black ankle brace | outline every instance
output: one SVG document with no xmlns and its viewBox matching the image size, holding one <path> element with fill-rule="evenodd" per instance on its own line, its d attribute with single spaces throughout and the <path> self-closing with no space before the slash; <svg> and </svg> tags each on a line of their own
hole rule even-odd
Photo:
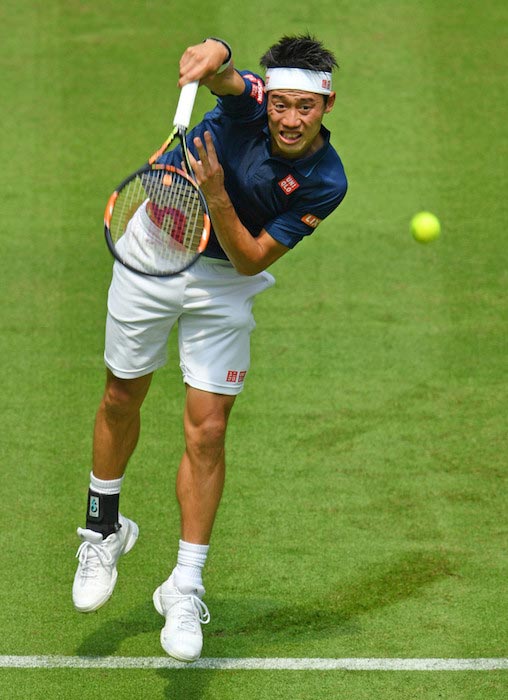
<svg viewBox="0 0 508 700">
<path fill-rule="evenodd" d="M 86 528 L 101 533 L 104 539 L 113 533 L 118 531 L 121 527 L 118 521 L 119 498 L 119 494 L 115 494 L 111 495 L 101 494 L 89 489 L 88 496 L 88 504 L 86 518 Z"/>
</svg>

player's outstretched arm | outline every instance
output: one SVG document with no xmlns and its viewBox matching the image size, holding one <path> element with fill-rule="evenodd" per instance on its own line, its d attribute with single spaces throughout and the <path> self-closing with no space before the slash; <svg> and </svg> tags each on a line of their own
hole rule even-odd
<svg viewBox="0 0 508 700">
<path fill-rule="evenodd" d="M 220 40 L 213 38 L 209 38 L 199 44 L 188 47 L 182 56 L 179 63 L 180 74 L 178 84 L 180 88 L 187 83 L 197 80 L 215 94 L 220 95 L 239 95 L 243 93 L 245 86 L 242 78 L 234 69 L 230 48 Z"/>
</svg>

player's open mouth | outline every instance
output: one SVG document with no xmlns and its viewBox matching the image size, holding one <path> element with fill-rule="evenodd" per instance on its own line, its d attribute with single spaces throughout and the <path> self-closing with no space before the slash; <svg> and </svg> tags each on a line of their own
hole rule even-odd
<svg viewBox="0 0 508 700">
<path fill-rule="evenodd" d="M 292 144 L 297 142 L 301 137 L 301 133 L 285 132 L 280 132 L 280 136 L 281 140 L 288 144 Z"/>
</svg>

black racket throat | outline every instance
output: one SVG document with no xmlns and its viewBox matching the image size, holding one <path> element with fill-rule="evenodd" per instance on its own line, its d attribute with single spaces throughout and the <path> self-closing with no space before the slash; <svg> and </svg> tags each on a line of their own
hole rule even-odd
<svg viewBox="0 0 508 700">
<path fill-rule="evenodd" d="M 180 141 L 183 161 L 186 170 L 188 175 L 194 180 L 194 175 L 191 164 L 190 165 L 189 153 L 186 138 L 187 137 L 186 130 L 182 128 L 178 128 L 178 137 Z"/>
</svg>

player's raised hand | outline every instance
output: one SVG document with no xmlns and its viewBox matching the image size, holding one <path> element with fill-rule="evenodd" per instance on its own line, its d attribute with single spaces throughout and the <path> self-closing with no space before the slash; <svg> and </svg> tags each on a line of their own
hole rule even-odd
<svg viewBox="0 0 508 700">
<path fill-rule="evenodd" d="M 212 39 L 209 39 L 199 44 L 188 47 L 183 54 L 180 60 L 179 67 L 180 74 L 178 84 L 180 88 L 185 84 L 197 80 L 202 81 L 209 77 L 214 76 L 228 58 L 229 53 L 227 48 L 220 42 Z"/>
</svg>

